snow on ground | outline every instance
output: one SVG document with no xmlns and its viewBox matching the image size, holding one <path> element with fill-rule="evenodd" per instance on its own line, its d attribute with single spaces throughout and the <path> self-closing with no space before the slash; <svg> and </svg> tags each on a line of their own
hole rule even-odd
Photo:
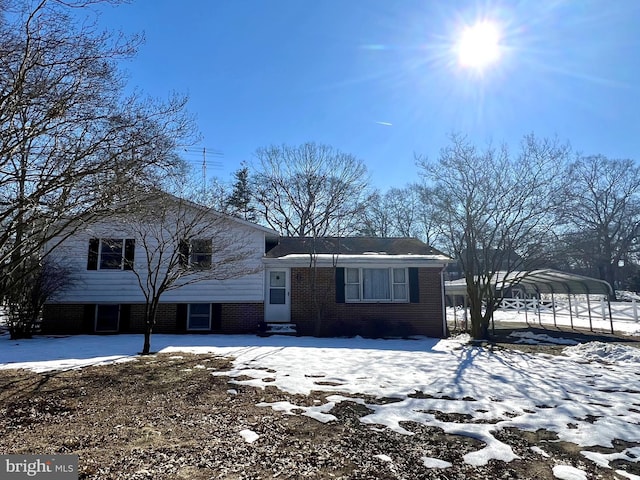
<svg viewBox="0 0 640 480">
<path fill-rule="evenodd" d="M 519 312 L 515 310 L 497 310 L 494 314 L 494 318 L 497 326 L 502 322 L 527 324 L 533 327 L 548 326 L 556 326 L 569 329 L 572 327 L 588 330 L 592 328 L 594 332 L 600 332 L 611 333 L 611 323 L 608 316 L 604 320 L 596 307 L 594 308 L 590 325 L 588 314 L 583 311 L 579 316 L 576 315 L 570 316 L 565 312 L 561 314 L 557 314 L 555 320 L 552 312 L 542 312 L 539 317 L 533 310 L 526 313 L 522 310 Z M 634 322 L 631 317 L 625 318 L 617 317 L 614 310 L 613 327 L 615 332 L 632 336 L 640 336 L 640 322 Z M 447 318 L 450 323 L 453 323 L 455 318 L 458 325 L 464 325 L 462 311 L 451 308 L 447 308 Z"/>
<path fill-rule="evenodd" d="M 512 332 L 508 337 L 520 339 L 514 343 L 525 344 L 546 344 L 569 345 L 577 345 L 579 342 L 569 339 L 554 337 L 550 336 L 546 334 L 537 334 L 533 332 Z"/>
<path fill-rule="evenodd" d="M 308 394 L 313 390 L 331 392 L 325 402 L 310 407 L 281 402 L 259 405 L 293 415 L 302 414 L 327 423 L 335 419 L 329 412 L 339 402 L 358 402 L 373 411 L 360 420 L 366 424 L 386 427 L 402 434 L 411 435 L 410 426 L 403 422 L 416 422 L 440 428 L 448 433 L 472 437 L 483 442 L 483 447 L 466 455 L 463 460 L 472 465 L 484 465 L 491 459 L 510 461 L 517 457 L 510 447 L 495 438 L 494 432 L 510 427 L 531 431 L 543 428 L 556 433 L 559 439 L 581 445 L 585 458 L 607 467 L 616 457 L 640 462 L 637 449 L 608 454 L 590 447 L 612 447 L 612 441 L 640 442 L 640 356 L 634 347 L 597 343 L 567 347 L 565 356 L 530 354 L 509 350 L 492 351 L 467 344 L 467 335 L 445 340 L 424 338 L 412 340 L 371 340 L 359 338 L 320 339 L 312 337 L 191 335 L 153 335 L 151 347 L 162 352 L 178 355 L 183 352 L 216 354 L 235 358 L 229 371 L 211 373 L 230 377 L 231 389 L 240 384 L 262 388 L 269 384 L 292 394 Z M 38 337 L 31 340 L 11 341 L 0 335 L 0 368 L 27 368 L 40 372 L 135 359 L 142 344 L 142 335 Z M 580 472 L 559 468 L 556 478 L 580 479 Z M 467 421 L 445 420 L 434 412 L 458 414 L 452 418 L 469 417 Z M 424 462 L 435 468 L 447 468 L 440 460 L 425 457 Z M 371 402 L 370 398 L 386 398 L 385 402 Z M 242 436 L 248 441 L 253 437 L 245 431 Z"/>
<path fill-rule="evenodd" d="M 252 443 L 258 439 L 259 435 L 255 432 L 249 429 L 244 429 L 239 432 L 239 433 L 242 438 L 248 443 Z"/>
<path fill-rule="evenodd" d="M 553 473 L 556 478 L 562 480 L 587 480 L 587 476 L 586 472 L 577 468 L 567 465 L 560 465 L 553 467 Z"/>
</svg>

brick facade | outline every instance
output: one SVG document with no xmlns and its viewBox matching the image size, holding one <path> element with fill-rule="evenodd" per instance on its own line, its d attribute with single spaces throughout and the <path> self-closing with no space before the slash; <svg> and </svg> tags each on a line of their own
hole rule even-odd
<svg viewBox="0 0 640 480">
<path fill-rule="evenodd" d="M 89 304 L 45 304 L 41 330 L 42 334 L 66 334 L 95 333 L 95 305 Z M 253 333 L 257 332 L 259 323 L 264 319 L 264 305 L 260 302 L 253 303 L 229 303 L 212 305 L 212 330 L 200 333 L 219 333 L 232 334 Z M 194 333 L 186 330 L 186 304 L 159 304 L 154 333 Z M 146 307 L 142 304 L 134 304 L 130 305 L 122 304 L 120 310 L 119 333 L 144 333 L 145 326 L 144 313 Z"/>
<path fill-rule="evenodd" d="M 353 303 L 336 301 L 336 268 L 291 268 L 291 322 L 296 324 L 298 333 L 302 335 L 343 336 L 359 335 L 369 337 L 423 335 L 434 337 L 444 337 L 440 268 L 418 268 L 418 281 L 419 303 L 397 303 L 381 302 L 373 303 L 357 302 Z M 201 333 L 220 333 L 229 334 L 256 333 L 260 322 L 264 320 L 264 306 L 263 302 L 212 304 L 212 329 Z M 48 304 L 45 308 L 41 331 L 45 334 L 95 333 L 95 305 L 73 304 Z M 186 329 L 186 304 L 167 303 L 159 306 L 154 333 L 193 333 Z M 120 305 L 119 333 L 140 333 L 144 331 L 144 304 Z"/>
<path fill-rule="evenodd" d="M 419 287 L 419 303 L 413 303 L 336 303 L 335 268 L 321 268 L 313 269 L 306 267 L 291 269 L 291 321 L 296 324 L 299 333 L 305 335 L 360 335 L 369 337 L 423 335 L 434 337 L 443 337 L 447 334 L 443 329 L 443 318 L 440 268 L 420 268 L 418 273 Z M 316 326 L 320 311 L 320 329 Z"/>
</svg>

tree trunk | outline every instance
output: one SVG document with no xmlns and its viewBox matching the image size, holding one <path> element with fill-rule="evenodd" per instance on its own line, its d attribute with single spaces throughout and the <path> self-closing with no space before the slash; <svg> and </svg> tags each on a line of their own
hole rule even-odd
<svg viewBox="0 0 640 480">
<path fill-rule="evenodd" d="M 146 355 L 150 354 L 150 339 L 152 331 L 152 326 L 148 324 L 147 324 L 145 329 L 144 338 L 144 343 L 142 351 L 142 355 Z"/>
<path fill-rule="evenodd" d="M 471 333 L 472 339 L 477 340 L 488 340 L 489 336 L 489 323 L 487 319 L 482 315 L 481 304 L 474 305 L 475 302 L 471 301 L 470 309 L 471 323 Z"/>
<path fill-rule="evenodd" d="M 151 302 L 146 304 L 145 311 L 145 324 L 144 341 L 143 348 L 141 354 L 144 355 L 150 355 L 151 344 L 150 343 L 152 331 L 156 321 L 156 316 L 158 305 L 158 299 L 152 299 Z"/>
</svg>

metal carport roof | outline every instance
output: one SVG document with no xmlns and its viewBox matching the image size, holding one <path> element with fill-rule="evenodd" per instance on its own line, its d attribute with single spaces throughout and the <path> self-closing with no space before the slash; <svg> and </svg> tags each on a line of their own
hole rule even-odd
<svg viewBox="0 0 640 480">
<path fill-rule="evenodd" d="M 523 289 L 528 293 L 583 294 L 596 294 L 609 295 L 613 293 L 611 286 L 606 281 L 584 276 L 551 269 L 539 269 L 541 270 L 511 272 L 505 275 L 505 272 L 496 272 L 494 282 L 498 290 L 516 286 Z M 466 287 L 465 278 L 453 281 L 445 282 L 445 294 L 459 296 L 466 295 Z"/>
<path fill-rule="evenodd" d="M 586 294 L 587 298 L 590 329 L 592 329 L 591 320 L 591 306 L 589 300 L 589 295 L 603 295 L 607 297 L 607 303 L 609 307 L 609 317 L 612 334 L 614 330 L 609 295 L 613 293 L 612 288 L 608 282 L 590 277 L 549 269 L 531 271 L 503 272 L 497 272 L 493 281 L 495 289 L 500 290 L 511 287 L 522 289 L 528 294 L 538 295 L 543 293 L 552 295 L 552 300 L 554 294 L 561 294 L 568 295 L 571 324 L 573 329 L 573 315 L 571 305 L 571 295 Z M 445 283 L 445 295 L 450 296 L 463 296 L 465 300 L 465 309 L 467 295 L 465 278 Z M 552 301 L 554 326 L 556 322 L 556 303 Z M 537 312 L 540 318 L 540 308 Z"/>
</svg>

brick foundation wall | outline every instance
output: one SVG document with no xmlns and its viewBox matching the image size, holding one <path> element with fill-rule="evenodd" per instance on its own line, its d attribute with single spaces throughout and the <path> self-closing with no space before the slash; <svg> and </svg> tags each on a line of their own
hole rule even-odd
<svg viewBox="0 0 640 480">
<path fill-rule="evenodd" d="M 84 317 L 85 305 L 48 304 L 44 306 L 43 315 L 43 319 L 40 332 L 43 334 L 67 334 L 84 333 Z"/>
<path fill-rule="evenodd" d="M 94 323 L 95 305 L 75 304 L 47 304 L 44 309 L 41 330 L 42 334 L 71 334 L 94 333 Z M 264 320 L 264 305 L 260 303 L 228 303 L 219 305 L 220 318 L 219 327 L 215 327 L 211 332 L 203 333 L 225 333 L 230 334 L 253 333 L 257 332 L 259 323 Z M 143 333 L 145 328 L 145 304 L 133 304 L 131 305 L 121 305 L 119 333 Z M 178 318 L 178 304 L 160 304 L 157 311 L 156 324 L 153 330 L 156 333 L 194 333 L 186 331 L 184 323 L 181 327 Z"/>
<path fill-rule="evenodd" d="M 335 272 L 334 268 L 318 268 L 315 273 L 316 296 L 314 301 L 313 288 L 313 270 L 309 268 L 293 268 L 291 272 L 291 312 L 292 322 L 297 324 L 298 333 L 305 335 L 349 336 L 358 335 L 369 337 L 423 335 L 437 338 L 445 336 L 442 319 L 442 301 L 440 268 L 420 268 L 418 275 L 420 303 L 336 303 Z M 322 313 L 321 328 L 317 332 L 316 321 L 318 308 Z"/>
</svg>

